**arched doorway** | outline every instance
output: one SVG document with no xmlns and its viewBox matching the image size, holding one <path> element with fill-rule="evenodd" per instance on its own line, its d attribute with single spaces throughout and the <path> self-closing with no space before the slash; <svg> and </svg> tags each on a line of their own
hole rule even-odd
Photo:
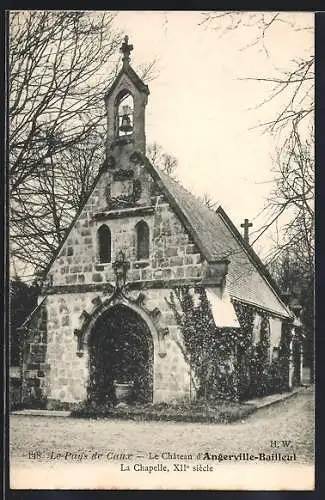
<svg viewBox="0 0 325 500">
<path fill-rule="evenodd" d="M 104 312 L 96 321 L 92 328 L 89 339 L 90 384 L 92 396 L 97 403 L 111 402 L 116 403 L 115 388 L 115 383 L 132 382 L 133 386 L 129 402 L 151 402 L 153 397 L 153 343 L 149 327 L 140 315 L 125 305 L 116 305 Z"/>
</svg>

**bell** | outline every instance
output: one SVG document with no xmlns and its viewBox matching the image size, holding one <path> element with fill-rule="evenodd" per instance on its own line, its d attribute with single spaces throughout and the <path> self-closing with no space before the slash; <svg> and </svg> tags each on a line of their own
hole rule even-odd
<svg viewBox="0 0 325 500">
<path fill-rule="evenodd" d="M 123 113 L 120 128 L 119 126 L 120 131 L 127 133 L 132 131 L 133 128 L 131 124 L 130 113 L 131 110 L 130 109 L 128 105 L 124 105 L 126 106 L 123 106 Z"/>
<path fill-rule="evenodd" d="M 133 128 L 131 124 L 130 116 L 125 114 L 125 115 L 122 116 L 122 119 L 120 127 L 119 126 L 120 131 L 127 133 L 132 131 L 132 127 Z"/>
</svg>

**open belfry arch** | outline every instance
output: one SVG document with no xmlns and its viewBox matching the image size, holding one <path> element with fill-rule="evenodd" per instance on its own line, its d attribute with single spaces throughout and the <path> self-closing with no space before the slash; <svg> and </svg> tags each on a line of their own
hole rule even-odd
<svg viewBox="0 0 325 500">
<path fill-rule="evenodd" d="M 109 90 L 105 95 L 105 103 L 107 114 L 107 141 L 108 155 L 111 148 L 114 149 L 116 146 L 125 145 L 129 139 L 132 148 L 140 151 L 145 154 L 146 150 L 145 125 L 145 108 L 147 104 L 149 92 L 148 86 L 144 84 L 135 72 L 130 65 L 130 54 L 134 46 L 128 43 L 128 37 L 126 36 L 121 48 L 123 65 L 121 70 Z"/>
<path fill-rule="evenodd" d="M 203 346 L 194 344 L 196 324 L 192 325 L 193 339 L 188 341 L 182 298 L 187 297 L 194 305 L 207 303 L 216 332 L 232 332 L 234 341 L 224 355 L 205 360 L 211 383 L 218 395 L 218 380 L 230 373 L 235 397 L 240 397 L 238 380 L 241 370 L 246 370 L 245 353 L 261 340 L 262 331 L 268 335 L 266 363 L 271 363 L 284 343 L 287 349 L 286 384 L 299 383 L 299 357 L 301 324 L 298 318 L 283 301 L 274 282 L 253 250 L 237 230 L 220 205 L 216 211 L 209 209 L 177 182 L 150 163 L 146 156 L 145 113 L 149 90 L 130 65 L 130 55 L 133 48 L 126 36 L 121 48 L 123 56 L 122 68 L 104 97 L 107 114 L 106 154 L 97 178 L 84 205 L 73 221 L 55 257 L 48 267 L 38 305 L 22 326 L 25 333 L 23 364 L 23 401 L 32 400 L 50 407 L 75 404 L 88 398 L 90 385 L 94 384 L 98 398 L 114 398 L 114 384 L 132 384 L 134 401 L 163 401 L 195 399 L 201 395 L 197 353 Z M 251 314 L 251 331 L 246 333 L 242 311 L 246 306 Z M 246 343 L 241 339 L 250 337 Z"/>
</svg>

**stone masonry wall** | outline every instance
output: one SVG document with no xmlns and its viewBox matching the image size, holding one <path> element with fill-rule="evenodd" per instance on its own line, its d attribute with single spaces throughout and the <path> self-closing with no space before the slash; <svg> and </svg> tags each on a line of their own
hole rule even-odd
<svg viewBox="0 0 325 500">
<path fill-rule="evenodd" d="M 97 239 L 97 230 L 104 223 L 110 228 L 112 237 L 112 261 L 113 263 L 121 249 L 132 264 L 128 276 L 129 282 L 144 280 L 188 278 L 196 278 L 201 276 L 201 255 L 167 202 L 158 202 L 153 215 L 121 217 L 114 219 L 99 221 L 94 220 L 93 216 L 98 212 L 103 204 L 102 198 L 107 180 L 106 174 L 103 175 L 68 237 L 50 271 L 53 285 L 69 285 L 102 283 L 109 282 L 114 283 L 114 274 L 112 268 L 112 263 L 103 264 L 99 262 Z M 150 227 L 150 260 L 146 263 L 136 261 L 136 237 L 135 226 L 140 220 L 144 220 Z"/>
<path fill-rule="evenodd" d="M 103 295 L 97 292 L 90 292 L 81 294 L 77 293 L 54 295 L 48 297 L 48 346 L 46 362 L 51 366 L 48 376 L 48 398 L 51 400 L 71 403 L 81 401 L 86 397 L 86 389 L 88 381 L 88 357 L 86 348 L 83 357 L 77 357 L 77 340 L 74 334 L 74 329 L 80 326 L 80 315 L 83 310 L 90 310 L 91 299 Z M 153 289 L 146 291 L 146 298 L 145 307 L 149 309 L 159 308 L 162 314 L 160 322 L 160 327 L 169 326 L 169 331 L 165 339 L 166 354 L 163 358 L 158 355 L 157 338 L 153 338 L 154 342 L 154 401 L 164 401 L 176 399 L 189 399 L 191 387 L 189 369 L 182 352 L 183 345 L 181 335 L 175 323 L 174 315 L 167 304 L 165 298 L 169 298 L 170 290 L 166 289 Z"/>
<path fill-rule="evenodd" d="M 165 339 L 167 355 L 161 358 L 155 348 L 154 365 L 154 401 L 188 398 L 193 386 L 190 382 L 188 366 L 184 359 L 182 341 L 172 313 L 168 308 L 165 298 L 169 298 L 168 280 L 199 278 L 202 272 L 202 259 L 200 253 L 169 205 L 159 193 L 153 198 L 146 200 L 145 206 L 152 205 L 152 212 L 141 215 L 125 211 L 122 217 L 119 213 L 115 218 L 103 218 L 100 222 L 95 216 L 104 211 L 107 204 L 107 187 L 112 181 L 112 172 L 104 172 L 99 179 L 95 188 L 69 234 L 49 272 L 51 286 L 89 285 L 109 283 L 115 285 L 115 277 L 112 266 L 119 252 L 123 251 L 131 265 L 126 280 L 131 283 L 146 281 L 144 289 L 147 299 L 146 307 L 150 310 L 158 307 L 161 311 L 160 327 L 168 327 L 170 332 Z M 85 399 L 88 380 L 88 357 L 86 351 L 83 357 L 77 357 L 77 341 L 73 330 L 80 328 L 79 317 L 83 310 L 89 311 L 92 298 L 102 294 L 97 291 L 79 291 L 74 288 L 73 293 L 60 293 L 47 295 L 48 324 L 48 344 L 46 361 L 51 368 L 47 378 L 48 388 L 48 398 L 55 401 L 76 402 Z M 146 261 L 136 261 L 136 224 L 142 219 L 148 224 L 150 231 L 150 258 Z M 110 227 L 112 243 L 111 263 L 99 263 L 97 232 L 102 223 Z M 166 284 L 167 289 L 151 288 L 150 283 L 156 280 L 163 280 Z M 152 179 L 148 177 L 145 191 L 148 192 Z M 141 173 L 142 182 L 146 181 L 145 174 Z"/>
<path fill-rule="evenodd" d="M 29 325 L 28 330 L 24 331 L 24 340 L 23 357 L 22 361 L 23 367 L 22 402 L 24 403 L 40 405 L 48 393 L 48 375 L 50 367 L 47 362 L 46 358 L 47 342 L 47 309 L 45 301 L 40 307 L 32 319 Z"/>
</svg>

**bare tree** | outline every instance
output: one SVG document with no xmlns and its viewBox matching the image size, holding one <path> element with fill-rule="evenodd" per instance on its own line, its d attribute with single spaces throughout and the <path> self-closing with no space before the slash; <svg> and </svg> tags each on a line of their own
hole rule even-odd
<svg viewBox="0 0 325 500">
<path fill-rule="evenodd" d="M 31 178 L 26 180 L 20 188 L 11 204 L 11 250 L 12 258 L 30 265 L 39 272 L 46 266 L 64 237 L 75 214 L 85 202 L 103 159 L 104 151 L 104 138 L 101 134 L 94 133 L 81 143 L 72 145 L 65 150 L 44 161 Z"/>
<path fill-rule="evenodd" d="M 154 166 L 156 166 L 176 180 L 176 171 L 178 164 L 178 160 L 173 156 L 168 153 L 164 152 L 163 147 L 155 142 L 152 143 L 147 146 L 147 156 Z M 218 203 L 212 198 L 210 194 L 204 193 L 202 197 L 198 197 L 199 201 L 211 209 L 215 209 Z"/>
<path fill-rule="evenodd" d="M 276 136 L 278 146 L 273 171 L 273 187 L 262 212 L 266 221 L 258 230 L 255 239 L 251 244 L 255 244 L 263 234 L 271 228 L 277 228 L 274 244 L 265 260 L 268 267 L 282 290 L 291 290 L 302 306 L 301 318 L 303 322 L 305 335 L 305 358 L 311 369 L 311 376 L 313 380 L 314 338 L 314 142 L 312 125 L 314 104 L 314 57 L 312 36 L 310 50 L 296 59 L 288 61 L 285 70 L 274 70 L 274 74 L 262 75 L 253 75 L 245 79 L 258 81 L 267 86 L 265 99 L 256 106 L 261 107 L 272 101 L 272 110 L 277 109 L 275 113 L 270 114 L 268 119 L 256 125 Z M 250 35 L 250 40 L 243 49 L 248 49 L 253 46 L 261 48 L 267 58 L 271 57 L 268 41 L 268 37 L 277 25 L 285 23 L 288 29 L 313 33 L 313 26 L 299 23 L 294 13 L 258 12 L 236 12 L 210 12 L 202 15 L 202 25 L 217 30 L 221 36 L 241 30 Z"/>
<path fill-rule="evenodd" d="M 41 11 L 18 11 L 9 13 L 9 37 L 10 45 L 8 65 L 9 73 L 9 140 L 10 156 L 9 161 L 10 183 L 10 239 L 11 257 L 14 268 L 19 275 L 25 262 L 30 274 L 44 269 L 60 243 L 76 212 L 83 204 L 104 157 L 104 136 L 105 110 L 103 96 L 119 69 L 119 46 L 122 40 L 122 34 L 114 30 L 115 13 L 107 12 Z M 147 80 L 153 78 L 155 60 L 140 68 L 141 76 Z"/>
<path fill-rule="evenodd" d="M 314 106 L 314 67 L 313 36 L 310 37 L 310 49 L 305 55 L 293 60 L 288 60 L 285 70 L 275 69 L 273 75 L 254 75 L 240 79 L 259 81 L 267 86 L 265 99 L 258 105 L 261 106 L 280 97 L 284 97 L 284 104 L 280 106 L 273 116 L 258 125 L 274 132 L 280 131 L 287 126 L 291 127 L 292 122 L 298 123 L 312 117 Z M 216 30 L 222 37 L 234 31 L 248 35 L 249 41 L 241 49 L 248 49 L 252 47 L 258 47 L 263 50 L 267 59 L 272 57 L 269 41 L 269 36 L 278 25 L 286 25 L 288 30 L 301 31 L 307 31 L 313 35 L 313 26 L 306 23 L 302 24 L 296 13 L 272 12 L 247 12 L 237 11 L 213 12 L 203 13 L 201 25 Z"/>
<path fill-rule="evenodd" d="M 104 89 L 116 73 L 116 62 L 112 65 L 111 60 L 123 37 L 113 29 L 114 13 L 102 13 L 37 11 L 18 11 L 10 13 L 9 41 L 10 45 L 8 66 L 9 72 L 9 141 L 10 205 L 11 211 L 10 224 L 12 256 L 32 265 L 43 267 L 54 247 L 61 241 L 65 229 L 72 217 L 70 193 L 73 188 L 68 186 L 68 175 L 73 175 L 70 164 L 64 165 L 64 155 L 70 155 L 94 133 L 103 119 L 105 110 L 102 101 Z"/>
<path fill-rule="evenodd" d="M 218 201 L 215 201 L 211 196 L 209 193 L 204 193 L 202 197 L 199 197 L 200 202 L 207 206 L 209 209 L 214 210 L 218 205 Z"/>
<path fill-rule="evenodd" d="M 302 140 L 296 123 L 293 121 L 292 130 L 286 145 L 278 154 L 273 173 L 275 185 L 266 204 L 266 208 L 271 218 L 260 230 L 260 235 L 270 227 L 274 222 L 285 218 L 272 247 L 266 259 L 267 266 L 283 291 L 289 291 L 299 302 L 302 307 L 301 317 L 304 327 L 305 340 L 304 344 L 305 360 L 311 369 L 311 381 L 315 375 L 313 370 L 314 346 L 314 161 L 313 132 L 308 139 Z"/>
<path fill-rule="evenodd" d="M 296 262 L 300 265 L 301 270 L 306 276 L 313 274 L 314 258 L 314 167 L 313 144 L 313 133 L 308 139 L 302 140 L 297 125 L 293 123 L 291 132 L 286 148 L 278 151 L 273 170 L 274 186 L 266 202 L 265 211 L 269 212 L 265 225 L 261 227 L 259 235 L 255 241 L 276 221 L 284 219 L 280 229 L 277 233 L 275 243 L 266 260 L 267 264 L 271 264 L 282 252 L 294 253 Z"/>
<path fill-rule="evenodd" d="M 9 106 L 10 126 L 9 131 L 11 196 L 15 195 L 20 186 L 36 172 L 46 159 L 74 144 L 79 143 L 93 130 L 102 119 L 105 111 L 101 101 L 105 87 L 112 80 L 117 66 L 109 64 L 121 41 L 121 36 L 113 30 L 114 15 L 110 13 L 64 12 L 42 11 L 11 12 L 10 19 L 9 85 Z"/>
<path fill-rule="evenodd" d="M 267 222 L 258 229 L 256 237 L 252 245 L 270 228 L 275 226 L 281 217 L 286 216 L 290 220 L 284 225 L 281 235 L 285 239 L 278 238 L 269 260 L 278 255 L 291 244 L 296 244 L 299 240 L 306 251 L 300 253 L 307 256 L 309 269 L 313 259 L 313 215 L 312 210 L 314 193 L 313 188 L 312 132 L 310 132 L 313 117 L 314 101 L 314 55 L 311 38 L 310 50 L 297 59 L 287 61 L 287 67 L 283 70 L 275 69 L 273 75 L 254 75 L 242 79 L 258 81 L 267 86 L 265 98 L 256 107 L 261 107 L 280 98 L 278 106 L 272 106 L 272 111 L 268 119 L 257 125 L 276 136 L 278 147 L 273 179 L 275 187 L 266 203 L 264 212 Z M 268 38 L 279 25 L 286 25 L 288 30 L 313 32 L 313 26 L 306 23 L 306 17 L 302 18 L 296 13 L 227 11 L 202 13 L 201 26 L 213 29 L 223 37 L 232 33 L 245 33 L 245 39 L 250 39 L 242 49 L 257 47 L 264 51 L 265 57 L 273 57 Z"/>
<path fill-rule="evenodd" d="M 176 176 L 175 175 L 175 171 L 177 167 L 178 163 L 177 159 L 173 156 L 163 151 L 163 147 L 155 142 L 152 143 L 147 146 L 147 156 L 154 166 L 156 166 L 164 172 L 172 177 Z"/>
</svg>

